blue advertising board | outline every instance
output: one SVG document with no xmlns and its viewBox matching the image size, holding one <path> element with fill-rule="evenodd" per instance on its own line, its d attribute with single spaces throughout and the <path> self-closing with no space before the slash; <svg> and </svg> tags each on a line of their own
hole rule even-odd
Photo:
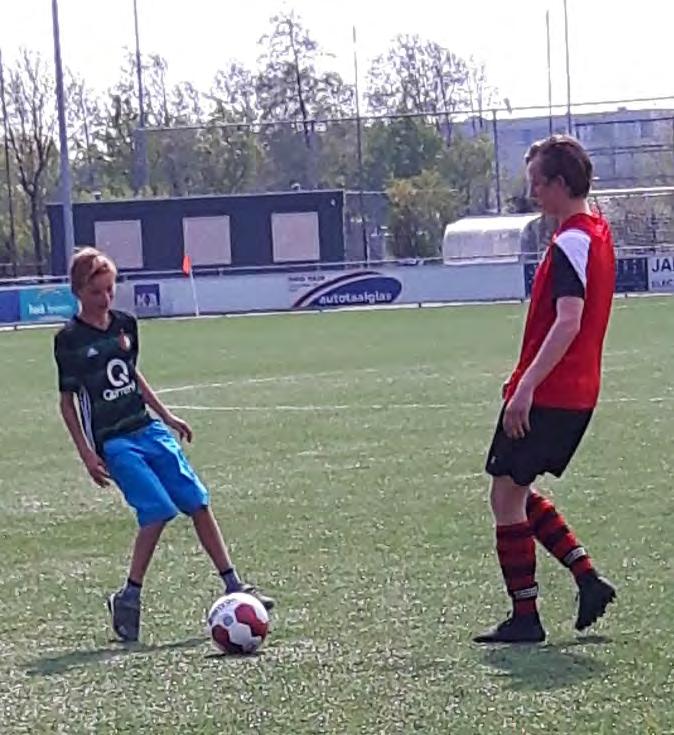
<svg viewBox="0 0 674 735">
<path fill-rule="evenodd" d="M 134 298 L 135 312 L 138 317 L 160 316 L 161 312 L 161 305 L 160 284 L 156 283 L 152 284 L 134 284 Z"/>
<path fill-rule="evenodd" d="M 623 257 L 616 260 L 616 280 L 615 293 L 636 293 L 648 291 L 648 260 L 644 257 Z M 524 272 L 526 295 L 530 296 L 534 277 L 537 266 L 537 263 L 526 263 L 524 266 Z"/>
<path fill-rule="evenodd" d="M 648 289 L 648 260 L 644 257 L 628 257 L 618 259 L 616 265 L 616 293 L 623 293 L 646 292 Z"/>
<path fill-rule="evenodd" d="M 0 292 L 0 323 L 14 323 L 20 321 L 19 291 L 15 290 L 4 290 Z"/>
<path fill-rule="evenodd" d="M 394 277 L 384 275 L 375 271 L 357 271 L 331 278 L 318 277 L 318 284 L 303 293 L 293 304 L 293 308 L 320 308 L 324 309 L 358 305 L 367 305 L 371 306 L 394 303 L 402 291 L 402 282 Z"/>
<path fill-rule="evenodd" d="M 21 289 L 19 293 L 19 309 L 21 322 L 52 322 L 70 319 L 78 310 L 78 303 L 68 286 L 44 286 L 40 287 Z"/>
</svg>

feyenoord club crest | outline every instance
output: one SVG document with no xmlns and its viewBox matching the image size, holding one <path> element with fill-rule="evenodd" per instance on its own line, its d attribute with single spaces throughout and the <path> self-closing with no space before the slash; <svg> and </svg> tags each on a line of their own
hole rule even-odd
<svg viewBox="0 0 674 735">
<path fill-rule="evenodd" d="M 124 351 L 129 351 L 131 348 L 131 340 L 122 329 L 119 334 L 119 342 L 120 348 Z"/>
</svg>

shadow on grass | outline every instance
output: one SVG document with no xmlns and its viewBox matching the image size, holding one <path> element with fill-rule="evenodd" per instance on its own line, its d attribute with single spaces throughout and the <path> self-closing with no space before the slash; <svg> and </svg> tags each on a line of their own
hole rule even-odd
<svg viewBox="0 0 674 735">
<path fill-rule="evenodd" d="M 141 643 L 112 643 L 108 647 L 88 650 L 76 650 L 58 655 L 34 659 L 26 668 L 29 676 L 48 676 L 56 674 L 62 674 L 74 669 L 86 666 L 99 664 L 107 661 L 125 656 L 141 654 L 152 654 L 171 650 L 195 648 L 201 645 L 207 640 L 203 637 L 193 637 L 184 640 L 168 643 L 148 645 Z"/>
<path fill-rule="evenodd" d="M 577 650 L 586 647 L 612 644 L 612 639 L 601 636 L 591 635 L 539 646 L 533 645 L 505 646 L 488 649 L 484 652 L 485 663 L 495 670 L 493 675 L 508 680 L 507 686 L 512 690 L 523 691 L 547 691 L 561 688 L 578 683 L 584 680 L 600 676 L 606 667 L 606 663 L 597 655 Z"/>
<path fill-rule="evenodd" d="M 243 654 L 223 653 L 213 652 L 205 655 L 205 660 L 224 661 L 247 661 L 253 659 L 258 659 L 265 655 L 265 652 L 256 651 L 252 653 Z"/>
</svg>

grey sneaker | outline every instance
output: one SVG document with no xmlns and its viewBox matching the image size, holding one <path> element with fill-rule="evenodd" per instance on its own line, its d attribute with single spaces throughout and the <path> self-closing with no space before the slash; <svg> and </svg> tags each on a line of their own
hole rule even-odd
<svg viewBox="0 0 674 735">
<path fill-rule="evenodd" d="M 140 625 L 140 598 L 134 599 L 124 594 L 123 589 L 111 594 L 107 601 L 108 610 L 111 616 L 112 627 L 116 635 L 124 642 L 138 642 Z"/>
<path fill-rule="evenodd" d="M 249 594 L 257 598 L 268 611 L 273 609 L 275 605 L 275 600 L 272 598 L 261 593 L 254 585 L 248 584 L 242 584 L 240 591 L 244 593 Z"/>
</svg>

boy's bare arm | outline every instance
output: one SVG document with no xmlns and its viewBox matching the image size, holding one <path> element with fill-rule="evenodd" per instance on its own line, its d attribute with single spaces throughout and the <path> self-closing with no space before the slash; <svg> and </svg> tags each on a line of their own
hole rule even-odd
<svg viewBox="0 0 674 735">
<path fill-rule="evenodd" d="M 108 487 L 110 478 L 103 461 L 89 444 L 84 434 L 80 420 L 75 406 L 74 393 L 60 393 L 60 412 L 80 457 L 91 477 L 100 487 Z"/>
<path fill-rule="evenodd" d="M 146 379 L 138 369 L 136 369 L 136 376 L 141 393 L 148 407 L 152 409 L 168 426 L 178 432 L 181 439 L 185 438 L 188 442 L 192 442 L 193 433 L 191 428 L 188 423 L 173 414 L 163 403 L 154 391 Z"/>
</svg>

